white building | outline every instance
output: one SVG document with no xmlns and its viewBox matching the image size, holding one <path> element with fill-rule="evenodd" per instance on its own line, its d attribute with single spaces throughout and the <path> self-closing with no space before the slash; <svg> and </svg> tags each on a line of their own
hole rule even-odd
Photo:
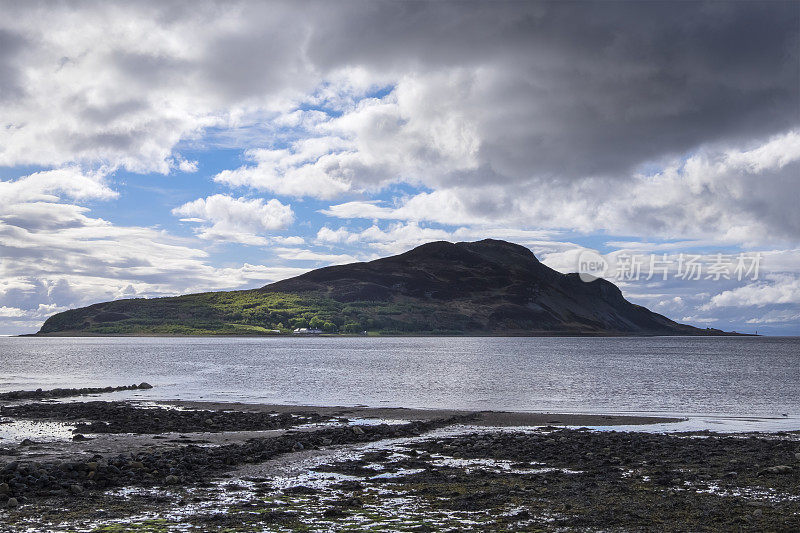
<svg viewBox="0 0 800 533">
<path fill-rule="evenodd" d="M 295 334 L 321 334 L 322 330 L 318 329 L 308 328 L 297 328 L 292 332 Z"/>
</svg>

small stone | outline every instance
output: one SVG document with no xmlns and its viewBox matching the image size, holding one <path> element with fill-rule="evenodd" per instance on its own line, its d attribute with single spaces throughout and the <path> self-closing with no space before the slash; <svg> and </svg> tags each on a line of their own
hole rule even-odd
<svg viewBox="0 0 800 533">
<path fill-rule="evenodd" d="M 12 497 L 7 500 L 6 505 L 9 508 L 14 508 L 18 506 L 19 504 L 18 500 L 16 498 Z"/>
<path fill-rule="evenodd" d="M 74 441 L 78 442 L 90 440 L 84 435 L 79 433 L 75 435 L 74 435 L 72 439 Z"/>
<path fill-rule="evenodd" d="M 292 451 L 300 451 L 304 449 L 304 447 L 302 443 L 298 441 L 298 442 L 295 443 L 292 449 L 294 450 Z"/>
<path fill-rule="evenodd" d="M 799 461 L 800 461 L 800 452 L 796 452 L 798 453 L 795 453 L 795 459 Z"/>
<path fill-rule="evenodd" d="M 760 476 L 764 474 L 789 474 L 793 473 L 794 469 L 790 466 L 786 465 L 778 465 L 776 466 L 768 467 L 760 471 L 758 474 Z"/>
<path fill-rule="evenodd" d="M 165 478 L 165 483 L 169 485 L 173 485 L 178 484 L 180 480 L 178 476 L 172 475 L 167 475 Z"/>
<path fill-rule="evenodd" d="M 763 517 L 763 510 L 761 509 L 757 509 L 753 511 L 753 516 L 757 518 L 760 518 L 762 515 Z"/>
<path fill-rule="evenodd" d="M 531 518 L 530 512 L 524 509 L 509 517 L 513 520 L 527 520 Z"/>
<path fill-rule="evenodd" d="M 757 507 L 755 508 L 762 507 L 769 507 L 770 503 L 762 501 L 752 500 L 754 501 L 749 501 L 745 504 L 750 507 Z"/>
<path fill-rule="evenodd" d="M 36 444 L 35 442 L 30 439 L 26 438 L 20 442 L 21 447 L 22 446 L 30 446 Z"/>
<path fill-rule="evenodd" d="M 130 461 L 129 464 L 130 467 L 134 469 L 142 469 L 144 468 L 144 464 L 142 462 L 138 461 Z"/>
<path fill-rule="evenodd" d="M 1 483 L 0 486 L 0 495 L 8 494 L 10 492 L 10 488 L 8 484 L 9 483 Z"/>
<path fill-rule="evenodd" d="M 327 518 L 337 518 L 346 516 L 346 512 L 340 508 L 336 507 L 330 507 L 323 512 L 323 516 Z"/>
<path fill-rule="evenodd" d="M 98 465 L 98 463 L 93 461 L 94 462 L 88 462 L 87 461 L 86 466 L 88 469 L 93 471 L 97 469 Z"/>
<path fill-rule="evenodd" d="M 210 418 L 206 418 L 204 422 L 206 426 L 207 425 L 212 425 L 214 423 L 212 419 Z"/>
<path fill-rule="evenodd" d="M 362 435 L 364 434 L 364 430 L 358 426 L 353 426 L 352 429 L 353 433 L 357 435 Z"/>
<path fill-rule="evenodd" d="M 77 484 L 74 484 L 69 487 L 69 490 L 74 494 L 79 494 L 83 493 L 84 490 L 82 486 Z"/>
</svg>

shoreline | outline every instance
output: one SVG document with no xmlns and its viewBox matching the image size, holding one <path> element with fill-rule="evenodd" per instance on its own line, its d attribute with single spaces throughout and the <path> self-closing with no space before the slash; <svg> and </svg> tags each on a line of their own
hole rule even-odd
<svg viewBox="0 0 800 533">
<path fill-rule="evenodd" d="M 368 338 L 385 337 L 389 338 L 420 337 L 449 338 L 471 337 L 480 338 L 550 338 L 648 338 L 671 337 L 701 338 L 716 337 L 764 337 L 765 335 L 751 333 L 729 332 L 688 334 L 684 332 L 672 334 L 665 333 L 639 334 L 632 334 L 609 332 L 576 332 L 554 331 L 552 332 L 465 332 L 460 334 L 444 333 L 388 333 L 372 332 L 365 334 L 327 333 L 313 334 L 273 333 L 229 334 L 209 335 L 147 333 L 114 333 L 110 334 L 69 332 L 35 333 L 12 335 L 8 336 L 22 338 L 112 338 L 116 337 L 125 338 L 246 338 L 308 338 L 313 337 L 336 338 Z"/>
<path fill-rule="evenodd" d="M 191 409 L 230 410 L 249 412 L 306 413 L 324 416 L 369 418 L 398 421 L 413 420 L 426 421 L 454 417 L 473 417 L 469 425 L 480 427 L 518 427 L 549 426 L 619 426 L 676 423 L 686 421 L 687 417 L 673 417 L 608 414 L 563 413 L 491 410 L 481 410 L 393 407 L 343 406 L 326 406 L 205 401 L 199 400 L 168 400 L 155 403 Z"/>
</svg>

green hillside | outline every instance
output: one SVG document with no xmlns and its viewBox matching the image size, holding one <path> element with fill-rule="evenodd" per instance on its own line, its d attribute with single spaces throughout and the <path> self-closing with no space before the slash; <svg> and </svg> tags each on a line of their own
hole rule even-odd
<svg viewBox="0 0 800 533">
<path fill-rule="evenodd" d="M 41 329 L 40 334 L 67 332 L 75 334 L 124 335 L 151 334 L 166 335 L 273 335 L 278 332 L 288 333 L 295 328 L 310 327 L 333 333 L 359 333 L 366 330 L 383 333 L 403 333 L 418 332 L 443 333 L 465 331 L 470 319 L 455 312 L 448 312 L 433 303 L 407 302 L 341 302 L 311 294 L 270 293 L 257 290 L 246 291 L 214 292 L 155 299 L 132 299 L 109 302 L 60 313 L 48 319 Z"/>
</svg>

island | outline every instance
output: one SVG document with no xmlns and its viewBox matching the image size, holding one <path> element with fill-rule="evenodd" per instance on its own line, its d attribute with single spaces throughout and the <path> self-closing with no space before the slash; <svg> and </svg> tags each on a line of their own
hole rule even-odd
<svg viewBox="0 0 800 533">
<path fill-rule="evenodd" d="M 284 334 L 483 335 L 516 335 L 539 336 L 574 335 L 605 336 L 638 335 L 730 335 L 734 333 L 682 324 L 626 300 L 617 286 L 601 278 L 586 282 L 577 273 L 563 274 L 542 264 L 528 248 L 501 240 L 487 239 L 475 242 L 430 242 L 401 254 L 372 261 L 321 268 L 256 289 L 192 294 L 172 297 L 127 299 L 105 302 L 59 313 L 47 319 L 36 335 L 280 335 Z"/>
</svg>

